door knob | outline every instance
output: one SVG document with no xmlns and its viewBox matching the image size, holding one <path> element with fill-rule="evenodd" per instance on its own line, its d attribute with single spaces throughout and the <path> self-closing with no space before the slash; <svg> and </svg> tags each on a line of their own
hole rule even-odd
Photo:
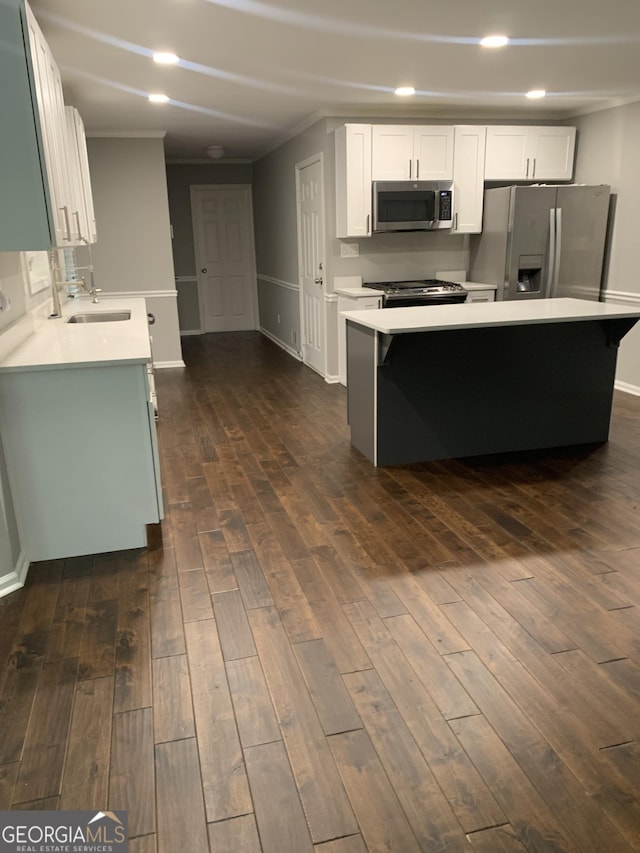
<svg viewBox="0 0 640 853">
<path fill-rule="evenodd" d="M 207 268 L 202 268 L 201 271 L 201 273 L 206 274 L 207 272 Z"/>
<path fill-rule="evenodd" d="M 315 284 L 322 285 L 323 283 L 323 278 L 321 277 L 313 279 Z"/>
</svg>

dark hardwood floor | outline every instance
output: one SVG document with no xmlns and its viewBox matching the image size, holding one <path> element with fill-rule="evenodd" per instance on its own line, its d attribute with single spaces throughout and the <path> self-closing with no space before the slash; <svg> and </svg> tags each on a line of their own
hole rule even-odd
<svg viewBox="0 0 640 853">
<path fill-rule="evenodd" d="M 359 853 L 573 851 L 616 853 L 640 850 L 640 398 L 617 394 L 609 445 L 375 470 L 349 443 L 344 388 L 327 384 L 256 333 L 237 333 L 184 340 L 186 370 L 161 371 L 157 377 L 166 520 L 150 530 L 149 549 L 33 565 L 25 588 L 0 601 L 0 809 L 128 809 L 132 853 Z"/>
</svg>

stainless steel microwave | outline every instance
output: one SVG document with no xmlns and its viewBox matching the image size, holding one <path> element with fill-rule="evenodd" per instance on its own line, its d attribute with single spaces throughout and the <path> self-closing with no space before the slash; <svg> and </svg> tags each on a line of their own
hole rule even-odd
<svg viewBox="0 0 640 853">
<path fill-rule="evenodd" d="M 448 229 L 453 225 L 453 182 L 415 181 L 373 181 L 373 197 L 372 201 L 373 221 L 372 232 L 385 232 Z"/>
</svg>

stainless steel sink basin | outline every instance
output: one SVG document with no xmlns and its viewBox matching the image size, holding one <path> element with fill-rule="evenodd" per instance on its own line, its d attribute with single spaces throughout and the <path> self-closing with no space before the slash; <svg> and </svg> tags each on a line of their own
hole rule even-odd
<svg viewBox="0 0 640 853">
<path fill-rule="evenodd" d="M 68 323 L 78 324 L 81 323 L 98 323 L 123 321 L 131 319 L 131 311 L 126 310 L 124 311 L 106 311 L 82 313 L 73 314 L 65 321 Z"/>
</svg>

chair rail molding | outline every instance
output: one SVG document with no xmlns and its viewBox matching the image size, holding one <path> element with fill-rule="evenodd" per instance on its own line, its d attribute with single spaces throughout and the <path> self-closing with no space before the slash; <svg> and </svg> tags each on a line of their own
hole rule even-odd
<svg viewBox="0 0 640 853">
<path fill-rule="evenodd" d="M 299 292 L 300 288 L 299 283 L 294 283 L 286 281 L 270 276 L 259 273 L 257 273 L 257 279 L 272 284 L 294 291 Z"/>
</svg>

